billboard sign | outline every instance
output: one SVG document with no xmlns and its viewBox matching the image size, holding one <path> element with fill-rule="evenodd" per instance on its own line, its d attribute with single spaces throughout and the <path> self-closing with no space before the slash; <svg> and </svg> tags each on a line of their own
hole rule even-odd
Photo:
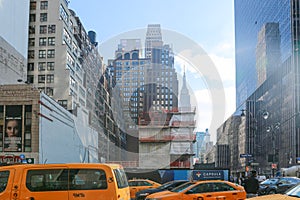
<svg viewBox="0 0 300 200">
<path fill-rule="evenodd" d="M 193 170 L 192 172 L 193 180 L 226 180 L 227 176 L 226 174 L 226 170 Z"/>
<path fill-rule="evenodd" d="M 4 141 L 4 151 L 9 152 L 18 152 L 22 151 L 22 130 L 23 126 L 22 125 L 22 106 L 20 105 L 9 105 L 11 106 L 6 106 L 5 117 L 5 125 L 4 130 L 5 128 Z"/>
</svg>

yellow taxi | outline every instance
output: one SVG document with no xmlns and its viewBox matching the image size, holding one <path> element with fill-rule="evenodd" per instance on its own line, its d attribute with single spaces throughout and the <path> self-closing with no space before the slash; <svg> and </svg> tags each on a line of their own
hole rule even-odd
<svg viewBox="0 0 300 200">
<path fill-rule="evenodd" d="M 206 181 L 195 181 L 197 182 L 192 181 L 175 188 L 170 191 L 165 191 L 152 194 L 147 196 L 146 200 L 172 200 L 176 199 L 187 200 L 193 200 L 195 199 L 200 200 L 223 199 L 238 200 L 242 200 L 246 199 L 246 192 L 243 187 L 237 184 L 228 181 L 218 180 L 208 180 Z"/>
<path fill-rule="evenodd" d="M 133 180 L 128 180 L 129 187 L 130 191 L 130 197 L 131 199 L 135 199 L 135 196 L 136 192 L 146 189 L 151 188 L 155 188 L 161 185 L 161 184 L 151 180 L 147 179 L 131 179 Z"/>
<path fill-rule="evenodd" d="M 260 196 L 249 198 L 249 200 L 299 200 L 299 197 L 288 196 L 283 194 L 269 194 L 271 195 L 266 195 Z"/>
</svg>

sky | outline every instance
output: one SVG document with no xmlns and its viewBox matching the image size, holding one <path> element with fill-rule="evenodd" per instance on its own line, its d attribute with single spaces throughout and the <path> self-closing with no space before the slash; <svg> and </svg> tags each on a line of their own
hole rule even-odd
<svg viewBox="0 0 300 200">
<path fill-rule="evenodd" d="M 185 69 L 188 84 L 192 98 L 192 104 L 197 107 L 197 128 L 194 130 L 204 132 L 207 127 L 212 136 L 214 142 L 216 137 L 215 131 L 235 110 L 235 69 L 234 46 L 234 11 L 233 0 L 154 0 L 148 1 L 134 0 L 122 1 L 112 0 L 108 1 L 98 0 L 90 0 L 80 1 L 71 0 L 69 6 L 76 14 L 80 19 L 84 27 L 87 32 L 91 30 L 95 31 L 97 35 L 96 39 L 99 44 L 99 51 L 105 60 L 113 58 L 117 45 L 121 39 L 143 37 L 145 36 L 145 32 L 148 24 L 160 24 L 162 29 L 162 34 L 164 43 L 171 44 L 175 51 L 175 66 L 179 75 L 180 80 Z"/>
</svg>

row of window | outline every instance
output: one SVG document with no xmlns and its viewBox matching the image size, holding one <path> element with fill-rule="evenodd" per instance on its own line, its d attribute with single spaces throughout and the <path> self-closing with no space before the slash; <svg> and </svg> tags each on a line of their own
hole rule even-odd
<svg viewBox="0 0 300 200">
<path fill-rule="evenodd" d="M 52 24 L 50 25 L 40 25 L 39 28 L 39 33 L 42 34 L 54 34 L 56 31 L 56 25 Z M 36 26 L 34 25 L 30 25 L 29 28 L 29 34 L 35 34 L 36 31 L 35 30 Z"/>
<path fill-rule="evenodd" d="M 47 71 L 54 71 L 54 69 L 55 63 L 53 62 L 39 62 L 38 65 L 38 71 L 45 71 L 47 68 Z M 27 67 L 27 71 L 33 71 L 35 70 L 35 66 L 34 63 L 28 63 Z"/>
<path fill-rule="evenodd" d="M 48 1 L 41 1 L 40 4 L 40 10 L 47 10 L 48 8 Z M 37 6 L 36 4 L 38 3 L 35 1 L 32 2 L 30 2 L 30 10 L 36 10 Z"/>
<path fill-rule="evenodd" d="M 50 75 L 38 75 L 38 83 L 46 83 L 44 82 L 49 83 L 53 83 L 54 81 L 54 75 L 52 74 L 48 74 Z M 27 75 L 27 82 L 30 83 L 34 83 L 34 75 Z"/>
<path fill-rule="evenodd" d="M 39 39 L 39 46 L 55 46 L 55 37 L 42 37 L 40 38 Z M 33 47 L 35 46 L 35 38 L 29 38 L 28 42 L 28 46 Z"/>
<path fill-rule="evenodd" d="M 38 83 L 45 83 L 45 81 L 48 83 L 53 83 L 54 81 L 54 75 L 53 74 L 50 74 L 46 75 L 38 75 Z"/>
<path fill-rule="evenodd" d="M 40 22 L 47 22 L 48 16 L 48 14 L 46 13 L 40 13 Z M 32 14 L 30 14 L 29 17 L 29 22 L 36 22 L 36 14 L 34 13 Z"/>
<path fill-rule="evenodd" d="M 55 58 L 55 49 L 50 49 L 46 50 L 39 50 L 38 58 L 42 58 L 40 59 L 47 58 Z M 34 59 L 35 57 L 35 51 L 33 50 L 29 50 L 28 53 L 28 59 Z"/>
</svg>

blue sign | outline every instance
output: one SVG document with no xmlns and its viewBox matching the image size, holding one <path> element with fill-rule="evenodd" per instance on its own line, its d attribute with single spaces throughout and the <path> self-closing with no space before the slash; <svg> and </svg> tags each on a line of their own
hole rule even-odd
<svg viewBox="0 0 300 200">
<path fill-rule="evenodd" d="M 20 156 L 19 156 L 21 160 L 24 160 L 25 159 L 25 155 L 24 154 L 20 154 Z"/>
<path fill-rule="evenodd" d="M 251 158 L 252 156 L 252 154 L 240 154 L 240 158 Z"/>
</svg>

